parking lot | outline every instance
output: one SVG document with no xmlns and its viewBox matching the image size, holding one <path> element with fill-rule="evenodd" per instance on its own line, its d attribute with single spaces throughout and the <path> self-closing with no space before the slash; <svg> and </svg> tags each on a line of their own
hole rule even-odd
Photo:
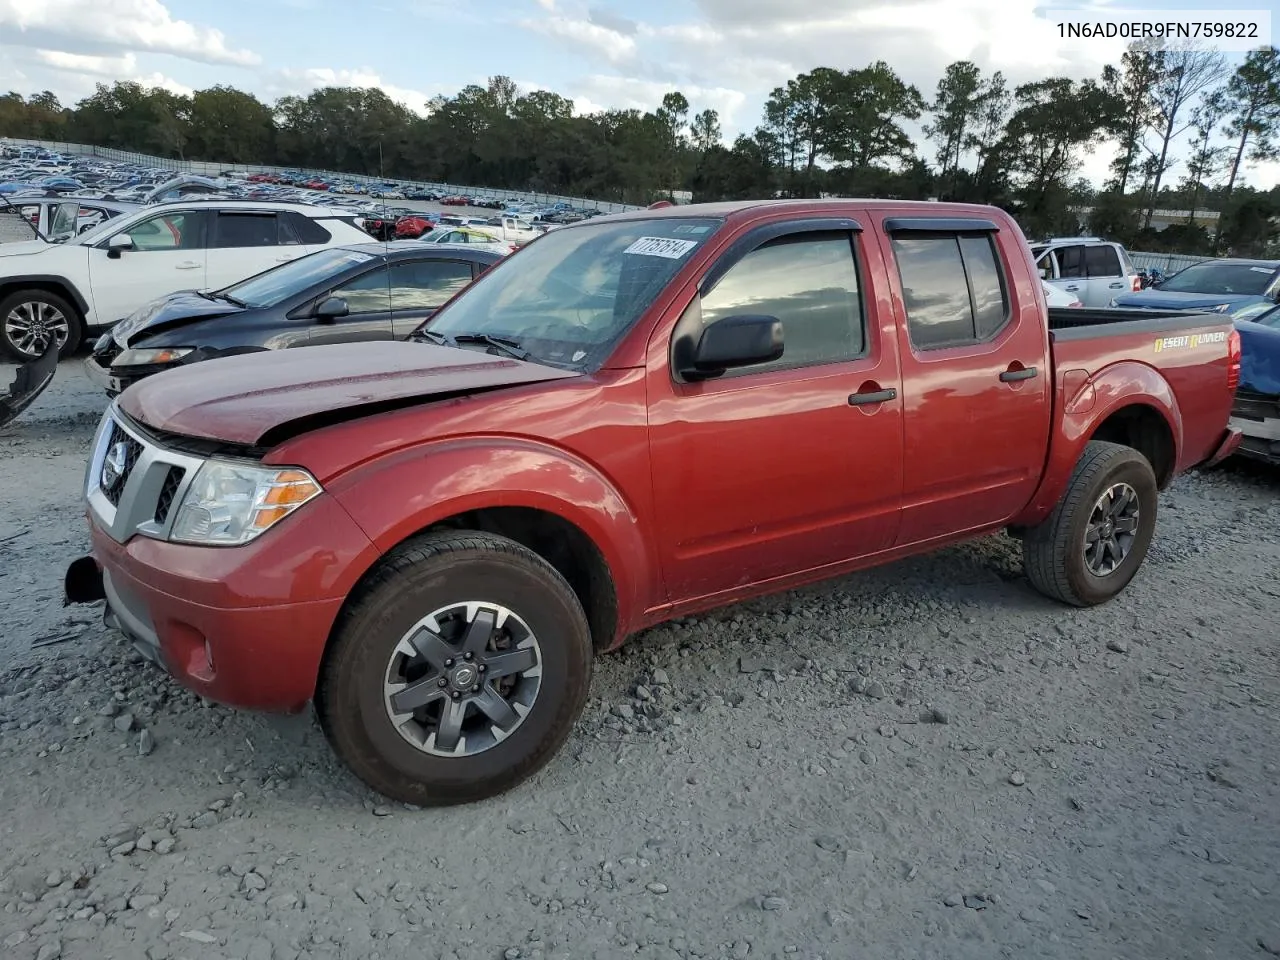
<svg viewBox="0 0 1280 960">
<path fill-rule="evenodd" d="M 136 958 L 722 958 L 1254 957 L 1280 953 L 1280 780 L 1274 746 L 1280 737 L 1276 625 L 1280 602 L 1280 477 L 1241 465 L 1179 479 L 1163 497 L 1155 544 L 1137 581 L 1114 602 L 1089 610 L 1064 609 L 1026 586 L 1015 542 L 999 537 L 651 631 L 599 662 L 587 714 L 564 751 L 535 779 L 501 798 L 469 807 L 423 811 L 386 803 L 340 768 L 309 716 L 275 719 L 206 705 L 146 664 L 100 623 L 100 609 L 61 606 L 61 571 L 87 547 L 78 494 L 88 445 L 104 403 L 73 358 L 62 363 L 52 387 L 0 437 L 0 575 L 8 621 L 0 636 L 0 907 L 0 955 L 17 960 Z"/>
</svg>

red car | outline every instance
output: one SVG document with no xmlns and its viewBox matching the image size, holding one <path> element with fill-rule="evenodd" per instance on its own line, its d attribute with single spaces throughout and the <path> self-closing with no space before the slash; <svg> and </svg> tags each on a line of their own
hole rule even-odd
<svg viewBox="0 0 1280 960">
<path fill-rule="evenodd" d="M 395 225 L 395 234 L 398 239 L 416 239 L 437 226 L 426 214 L 405 216 L 398 219 Z"/>
<path fill-rule="evenodd" d="M 253 709 L 298 710 L 312 699 L 331 744 L 355 773 L 385 795 L 423 805 L 492 797 L 526 778 L 557 753 L 586 703 L 594 658 L 650 625 L 1005 530 L 1020 540 L 1030 585 L 1066 605 L 1105 603 L 1137 575 L 1156 529 L 1157 492 L 1180 472 L 1227 457 L 1241 438 L 1227 423 L 1239 374 L 1239 337 L 1222 315 L 1048 308 L 1025 239 L 1009 215 L 987 206 L 848 200 L 687 205 L 601 217 L 549 232 L 491 268 L 426 322 L 410 343 L 355 343 L 218 359 L 148 378 L 125 391 L 102 418 L 85 477 L 92 552 L 67 570 L 68 601 L 106 600 L 109 619 L 182 683 L 210 699 Z"/>
</svg>

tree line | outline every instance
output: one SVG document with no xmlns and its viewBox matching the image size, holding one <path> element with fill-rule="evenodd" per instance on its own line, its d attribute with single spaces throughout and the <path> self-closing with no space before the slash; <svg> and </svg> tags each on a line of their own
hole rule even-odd
<svg viewBox="0 0 1280 960">
<path fill-rule="evenodd" d="M 726 143 L 715 110 L 694 111 L 685 96 L 673 90 L 653 110 L 613 109 L 579 117 L 571 100 L 545 89 L 523 93 L 504 75 L 430 101 L 421 115 L 376 89 L 328 87 L 268 104 L 249 93 L 221 84 L 186 96 L 129 82 L 97 85 L 95 93 L 68 108 L 51 93 L 0 96 L 0 136 L 81 142 L 183 160 L 272 165 L 563 194 L 640 204 L 686 189 L 698 200 L 837 195 L 983 202 L 1009 209 L 1030 236 L 1073 233 L 1084 227 L 1139 249 L 1262 254 L 1279 243 L 1280 188 L 1262 192 L 1243 183 L 1250 165 L 1280 157 L 1280 50 L 1257 49 L 1233 70 L 1214 51 L 1136 44 L 1096 79 L 1055 77 L 1011 87 L 1000 71 L 986 73 L 969 60 L 949 64 L 929 97 L 882 61 L 846 71 L 820 66 L 771 91 L 756 129 Z M 1109 141 L 1119 143 L 1107 182 L 1097 190 L 1079 175 L 1083 159 Z M 1158 231 L 1152 225 L 1156 210 L 1187 210 L 1187 221 Z M 1205 228 L 1195 215 L 1218 210 L 1217 227 Z M 909 127 L 923 129 L 924 142 L 913 139 Z"/>
</svg>

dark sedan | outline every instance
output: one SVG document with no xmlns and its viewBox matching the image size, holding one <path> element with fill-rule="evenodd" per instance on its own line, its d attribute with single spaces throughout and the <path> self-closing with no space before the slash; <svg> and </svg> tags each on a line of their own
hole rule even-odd
<svg viewBox="0 0 1280 960">
<path fill-rule="evenodd" d="M 1244 311 L 1251 311 L 1260 305 L 1274 303 L 1280 293 L 1280 260 L 1214 259 L 1192 265 L 1142 291 L 1115 296 L 1109 304 L 1113 307 L 1141 307 L 1166 310 L 1213 311 L 1237 318 Z"/>
<path fill-rule="evenodd" d="M 180 291 L 150 302 L 99 338 L 86 364 L 89 375 L 113 396 L 139 380 L 164 370 L 223 356 L 266 350 L 369 340 L 405 339 L 443 304 L 502 256 L 486 249 L 446 248 L 410 241 L 330 247 L 289 262 L 228 287 L 212 291 Z"/>
</svg>

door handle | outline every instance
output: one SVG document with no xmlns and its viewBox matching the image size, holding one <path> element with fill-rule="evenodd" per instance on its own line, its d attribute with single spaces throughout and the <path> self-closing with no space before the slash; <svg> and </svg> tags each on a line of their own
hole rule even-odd
<svg viewBox="0 0 1280 960">
<path fill-rule="evenodd" d="M 1121 289 L 1126 285 L 1122 282 L 1115 282 L 1108 285 L 1110 289 Z"/>
<path fill-rule="evenodd" d="M 851 394 L 848 399 L 849 405 L 865 405 L 882 403 L 896 399 L 897 392 L 895 388 Z"/>
<path fill-rule="evenodd" d="M 1071 285 L 1067 285 L 1064 289 L 1068 291 L 1075 291 L 1079 289 L 1078 285 L 1073 284 Z"/>
<path fill-rule="evenodd" d="M 1035 378 L 1038 374 L 1037 368 L 1033 366 L 1017 370 L 1007 370 L 1000 373 L 999 378 L 1002 382 L 1015 382 Z"/>
<path fill-rule="evenodd" d="M 185 261 L 177 264 L 176 268 L 182 270 L 196 269 L 202 266 L 201 262 Z"/>
</svg>

